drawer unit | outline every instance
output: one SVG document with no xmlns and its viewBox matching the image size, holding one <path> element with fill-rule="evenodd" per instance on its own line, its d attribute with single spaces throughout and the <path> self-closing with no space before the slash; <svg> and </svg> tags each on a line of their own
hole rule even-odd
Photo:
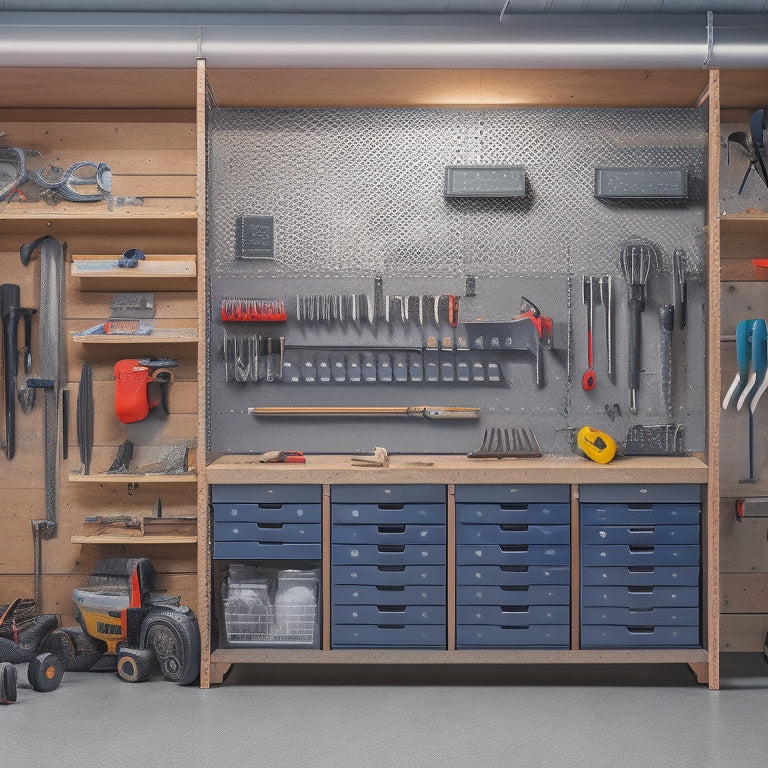
<svg viewBox="0 0 768 768">
<path fill-rule="evenodd" d="M 243 484 L 239 485 L 216 485 L 212 486 L 213 512 L 213 559 L 246 560 L 319 560 L 321 556 L 321 485 L 307 486 Z"/>
<path fill-rule="evenodd" d="M 332 565 L 331 610 L 332 648 L 446 648 L 446 513 L 446 487 L 434 485 L 372 486 L 331 486 L 331 549 Z"/>
<path fill-rule="evenodd" d="M 456 508 L 457 648 L 569 648 L 570 641 L 570 486 L 535 484 L 531 485 L 462 485 L 455 488 Z"/>
<path fill-rule="evenodd" d="M 588 648 L 633 647 L 697 647 L 700 643 L 700 489 L 699 485 L 673 484 L 652 486 L 632 485 L 602 486 L 582 486 L 580 490 L 581 544 L 581 647 Z"/>
</svg>

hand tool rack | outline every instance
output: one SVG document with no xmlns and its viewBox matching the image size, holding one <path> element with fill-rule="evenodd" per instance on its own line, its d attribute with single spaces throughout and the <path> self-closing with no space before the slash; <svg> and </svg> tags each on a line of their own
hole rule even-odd
<svg viewBox="0 0 768 768">
<path fill-rule="evenodd" d="M 177 434 L 197 435 L 200 449 L 196 482 L 173 483 L 182 489 L 179 506 L 198 510 L 198 546 L 196 559 L 187 545 L 162 544 L 157 564 L 162 581 L 179 585 L 187 602 L 195 607 L 203 635 L 202 686 L 219 681 L 231 663 L 277 664 L 396 663 L 468 664 L 485 663 L 688 663 L 713 689 L 718 686 L 719 619 L 720 611 L 718 542 L 720 379 L 719 277 L 721 241 L 733 280 L 752 279 L 750 260 L 738 259 L 743 241 L 754 254 L 765 241 L 765 216 L 735 208 L 722 217 L 717 194 L 721 144 L 717 129 L 709 129 L 706 179 L 710 193 L 705 220 L 694 244 L 663 243 L 665 248 L 683 247 L 690 259 L 696 285 L 689 287 L 688 318 L 689 340 L 699 339 L 698 347 L 688 355 L 707 362 L 702 370 L 707 384 L 685 380 L 681 387 L 695 390 L 700 421 L 687 431 L 687 447 L 696 447 L 697 457 L 632 457 L 602 468 L 571 456 L 567 438 L 554 455 L 552 445 L 543 445 L 545 456 L 535 460 L 472 460 L 419 450 L 415 455 L 391 454 L 389 468 L 351 467 L 345 454 L 324 455 L 308 453 L 306 465 L 258 465 L 256 452 L 277 447 L 300 448 L 304 445 L 277 446 L 272 439 L 234 455 L 220 456 L 207 448 L 215 418 L 209 385 L 217 371 L 221 381 L 223 359 L 217 356 L 223 344 L 210 341 L 223 329 L 208 321 L 215 279 L 206 274 L 206 221 L 213 211 L 206 206 L 206 90 L 213 94 L 220 108 L 266 109 L 377 108 L 423 107 L 436 102 L 429 94 L 441 90 L 440 105 L 483 102 L 494 107 L 522 103 L 533 109 L 571 106 L 586 108 L 696 109 L 702 103 L 711 127 L 720 124 L 720 93 L 729 98 L 728 108 L 751 110 L 767 101 L 763 73 L 734 72 L 722 73 L 693 71 L 482 73 L 483 93 L 478 95 L 478 73 L 465 71 L 425 71 L 294 72 L 287 70 L 205 70 L 204 61 L 198 64 L 196 90 L 193 72 L 136 70 L 118 75 L 109 69 L 75 73 L 23 70 L 13 72 L 3 127 L 24 130 L 61 120 L 66 124 L 73 104 L 89 111 L 86 132 L 98 136 L 113 131 L 109 121 L 122 119 L 117 112 L 94 118 L 105 109 L 128 108 L 127 125 L 137 124 L 136 134 L 154 136 L 149 143 L 155 159 L 165 157 L 171 165 L 182 155 L 189 171 L 174 177 L 173 188 L 184 193 L 170 193 L 168 179 L 158 177 L 156 198 L 147 187 L 143 205 L 100 203 L 87 214 L 66 201 L 56 207 L 16 201 L 4 202 L 0 218 L 4 257 L 10 262 L 17 257 L 19 243 L 57 227 L 73 252 L 96 256 L 121 253 L 125 248 L 138 246 L 141 233 L 152 232 L 156 254 L 196 254 L 198 356 L 184 354 L 188 374 L 175 391 L 191 406 L 177 425 Z M 573 636 L 570 650 L 417 651 L 385 650 L 274 649 L 222 649 L 212 645 L 213 595 L 208 504 L 211 484 L 266 483 L 318 483 L 329 492 L 337 481 L 366 485 L 395 477 L 400 482 L 432 482 L 444 484 L 447 494 L 458 483 L 502 484 L 539 482 L 543 475 L 570 488 L 572 521 L 577 520 L 577 491 L 581 484 L 665 483 L 683 482 L 701 485 L 705 492 L 702 501 L 702 646 L 694 649 L 582 650 Z M 570 253 L 571 268 L 563 267 L 565 248 L 535 254 L 543 263 L 538 275 L 555 273 L 557 266 L 564 277 L 571 276 L 572 336 L 567 334 L 567 279 L 553 309 L 535 296 L 528 296 L 555 319 L 554 352 L 545 354 L 546 385 L 560 387 L 552 415 L 548 410 L 544 420 L 566 423 L 589 404 L 579 382 L 587 363 L 584 306 L 581 300 L 582 275 L 612 274 L 616 321 L 625 313 L 625 287 L 618 271 L 617 238 L 610 234 L 611 248 L 600 248 L 598 263 L 575 262 L 582 254 Z M 81 580 L 106 545 L 73 545 L 69 539 L 82 533 L 82 517 L 97 504 L 106 513 L 126 500 L 123 480 L 68 483 L 68 469 L 76 467 L 76 451 L 70 450 L 69 463 L 58 476 L 68 513 L 60 523 L 60 536 L 44 545 L 63 577 L 45 592 L 45 599 L 66 606 L 72 586 Z M 43 495 L 34 458 L 24 463 L 20 473 L 3 473 L 2 485 L 15 499 L 30 497 L 20 508 L 30 510 L 12 523 L 11 539 L 22 541 L 28 536 L 28 520 L 39 516 L 40 504 L 30 500 Z M 109 275 L 103 291 L 91 289 L 101 278 L 87 276 L 68 279 L 69 305 L 76 308 L 86 292 L 95 295 L 88 309 L 68 315 L 82 322 L 73 331 L 104 318 L 108 291 L 119 290 L 119 276 Z M 283 298 L 290 315 L 297 294 L 352 294 L 372 291 L 372 279 L 385 270 L 375 269 L 363 276 L 361 286 L 321 286 L 300 260 L 294 266 L 308 278 L 275 298 Z M 99 435 L 98 420 L 93 466 L 108 466 L 125 435 L 107 431 Z M 467 275 L 484 275 L 478 264 L 465 264 L 434 292 L 467 296 Z M 614 335 L 617 401 L 625 411 L 628 401 L 619 327 Z M 664 278 L 651 272 L 649 290 L 654 303 L 670 303 L 671 263 L 664 263 Z M 599 303 L 594 316 L 598 386 L 607 375 L 601 359 L 604 317 Z M 426 294 L 430 289 L 411 289 L 414 270 L 403 270 L 384 279 L 402 278 L 402 284 L 384 289 L 392 295 Z M 627 219 L 620 228 L 624 236 L 633 234 L 636 210 L 603 203 L 607 214 Z M 648 384 L 642 373 L 637 406 L 664 414 L 666 407 L 660 386 L 652 402 L 642 400 Z M 37 429 L 22 421 L 17 458 L 30 455 Z M 146 107 L 159 107 L 179 128 L 169 140 L 167 131 L 152 125 L 158 113 L 147 115 Z M 513 368 L 522 377 L 511 395 L 534 389 L 528 361 Z M 653 347 L 661 338 L 656 318 L 648 313 L 642 333 Z M 110 382 L 96 368 L 96 399 L 109 402 Z M 87 344 L 87 356 L 105 368 L 113 353 Z M 480 445 L 484 428 L 507 424 L 477 425 L 466 436 L 468 451 Z M 131 502 L 150 502 L 156 491 L 140 480 Z M 107 102 L 95 104 L 93 84 L 101 78 L 110 83 Z M 528 286 L 503 287 L 504 295 L 512 300 L 514 313 Z M 137 190 L 122 186 L 119 170 L 115 176 L 115 195 L 133 196 Z M 739 615 L 725 612 L 724 626 L 734 638 Z M 72 141 L 86 148 L 98 148 L 100 140 L 88 135 Z M 570 394 L 563 383 L 569 355 L 573 365 Z M 147 442 L 161 438 L 145 425 L 141 432 Z M 176 291 L 169 291 L 170 316 L 176 316 Z M 269 383 L 281 398 L 290 388 L 287 384 Z M 370 452 L 376 442 L 367 438 L 355 452 Z M 260 393 L 269 391 L 264 382 L 243 385 Z M 743 115 L 727 114 L 722 120 L 744 124 Z M 15 561 L 12 573 L 26 573 L 29 565 Z M 317 383 L 308 398 L 315 404 L 321 390 Z M 267 283 L 297 275 L 267 275 Z M 467 147 L 480 139 L 468 133 L 463 139 Z M 627 145 L 627 138 L 617 131 L 616 146 Z M 118 149 L 113 147 L 112 170 L 118 168 Z M 27 578 L 12 577 L 22 591 Z M 243 409 L 260 403 L 244 397 Z M 34 95 L 42 90 L 48 95 L 44 104 Z M 91 241 L 84 250 L 76 245 L 84 238 Z M 80 370 L 76 360 L 70 360 L 70 371 Z M 493 397 L 500 394 L 490 387 L 482 389 Z M 728 444 L 728 451 L 737 454 L 740 446 Z M 572 592 L 571 606 L 578 606 L 578 596 Z M 232 219 L 250 211 L 232 211 Z M 747 516 L 741 526 L 759 520 Z M 270 297 L 270 292 L 260 290 L 254 295 Z M 474 205 L 465 199 L 451 205 Z M 54 574 L 46 570 L 43 584 Z M 62 137 L 77 135 L 61 129 Z M 22 300 L 28 286 L 22 281 Z M 561 416 L 567 405 L 569 418 Z M 136 93 L 146 94 L 138 103 Z M 753 490 L 765 493 L 759 484 Z M 142 283 L 130 287 L 143 290 Z"/>
</svg>

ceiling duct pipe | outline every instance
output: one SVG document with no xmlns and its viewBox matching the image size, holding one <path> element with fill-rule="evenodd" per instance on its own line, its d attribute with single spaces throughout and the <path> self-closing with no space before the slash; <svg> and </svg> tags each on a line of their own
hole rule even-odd
<svg viewBox="0 0 768 768">
<path fill-rule="evenodd" d="M 764 68 L 768 59 L 768 15 L 659 14 L 516 14 L 499 19 L 498 14 L 302 14 L 76 13 L 0 12 L 0 66 L 133 67 L 191 67 L 200 56 L 213 68 L 643 68 Z"/>
</svg>

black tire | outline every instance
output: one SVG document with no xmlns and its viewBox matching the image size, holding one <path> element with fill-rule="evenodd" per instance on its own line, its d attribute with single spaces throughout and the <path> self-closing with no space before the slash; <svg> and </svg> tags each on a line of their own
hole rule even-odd
<svg viewBox="0 0 768 768">
<path fill-rule="evenodd" d="M 0 704 L 7 704 L 14 703 L 17 699 L 17 679 L 18 675 L 15 665 L 9 662 L 0 662 Z"/>
<path fill-rule="evenodd" d="M 152 611 L 145 619 L 142 625 L 140 644 L 142 648 L 150 648 L 158 662 L 161 672 L 166 679 L 181 685 L 186 685 L 195 681 L 199 675 L 200 659 L 200 640 L 199 629 L 193 613 L 189 608 L 174 609 L 170 608 L 159 608 Z"/>
<path fill-rule="evenodd" d="M 150 676 L 154 663 L 154 653 L 150 648 L 142 649 L 125 648 L 118 651 L 117 663 L 116 670 L 119 677 L 124 681 L 133 683 L 145 681 Z"/>
<path fill-rule="evenodd" d="M 68 627 L 56 629 L 49 633 L 40 644 L 39 651 L 52 653 L 61 661 L 64 671 L 71 672 L 87 671 L 93 668 L 102 657 L 106 650 L 106 644 L 89 636 L 79 627 Z"/>
<path fill-rule="evenodd" d="M 61 682 L 64 671 L 63 665 L 57 656 L 52 653 L 41 653 L 32 659 L 29 663 L 27 671 L 27 675 L 29 683 L 35 691 L 42 692 L 50 692 L 57 689 Z"/>
</svg>

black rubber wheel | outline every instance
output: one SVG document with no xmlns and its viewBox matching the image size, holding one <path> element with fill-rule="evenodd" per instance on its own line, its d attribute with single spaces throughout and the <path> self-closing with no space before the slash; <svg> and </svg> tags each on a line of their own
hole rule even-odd
<svg viewBox="0 0 768 768">
<path fill-rule="evenodd" d="M 159 664 L 161 672 L 166 679 L 181 685 L 190 684 L 198 678 L 200 663 L 200 638 L 197 623 L 191 610 L 187 608 L 176 610 L 168 608 L 158 608 L 150 613 L 143 621 L 141 635 L 141 646 L 152 650 Z"/>
<path fill-rule="evenodd" d="M 94 667 L 106 651 L 106 644 L 99 640 L 94 639 L 85 634 L 80 627 L 58 628 L 49 633 L 40 644 L 39 651 L 52 653 L 61 661 L 64 671 L 87 671 Z"/>
<path fill-rule="evenodd" d="M 124 681 L 133 683 L 145 681 L 149 676 L 151 672 L 154 660 L 153 652 L 150 648 L 142 649 L 125 648 L 118 651 L 116 670 L 119 677 Z"/>
<path fill-rule="evenodd" d="M 18 674 L 16 668 L 13 663 L 7 662 L 0 662 L 0 704 L 9 704 L 17 701 L 17 680 Z"/>
<path fill-rule="evenodd" d="M 35 691 L 42 692 L 50 692 L 57 689 L 61 682 L 64 671 L 63 665 L 59 658 L 53 653 L 42 653 L 33 658 L 29 663 L 27 673 L 29 683 Z"/>
</svg>

